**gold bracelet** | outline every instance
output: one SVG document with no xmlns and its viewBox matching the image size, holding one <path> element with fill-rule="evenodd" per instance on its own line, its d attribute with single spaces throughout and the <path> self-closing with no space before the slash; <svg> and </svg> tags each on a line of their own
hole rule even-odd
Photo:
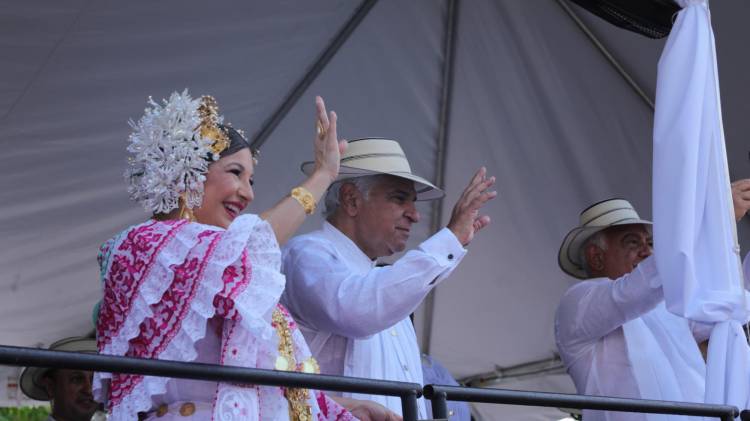
<svg viewBox="0 0 750 421">
<path fill-rule="evenodd" d="M 309 215 L 315 212 L 316 205 L 315 200 L 310 192 L 303 187 L 299 186 L 291 189 L 291 197 L 298 201 L 303 208 L 305 213 Z"/>
</svg>

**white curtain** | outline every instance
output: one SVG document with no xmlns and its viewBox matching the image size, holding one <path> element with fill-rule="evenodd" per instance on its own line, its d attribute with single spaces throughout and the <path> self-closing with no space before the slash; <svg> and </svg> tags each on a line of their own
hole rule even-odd
<svg viewBox="0 0 750 421">
<path fill-rule="evenodd" d="M 664 283 L 665 298 L 668 309 L 674 313 L 696 321 L 716 323 L 710 338 L 706 377 L 706 403 L 726 403 L 746 409 L 749 381 L 747 360 L 750 352 L 741 327 L 746 318 L 746 310 L 742 272 L 734 218 L 722 124 L 715 45 L 707 0 L 678 0 L 682 6 L 659 62 L 654 129 L 653 205 L 655 252 L 658 267 Z"/>
</svg>

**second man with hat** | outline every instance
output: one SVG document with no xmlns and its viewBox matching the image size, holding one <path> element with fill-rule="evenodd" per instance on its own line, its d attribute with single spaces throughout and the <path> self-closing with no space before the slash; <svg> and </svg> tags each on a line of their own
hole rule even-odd
<svg viewBox="0 0 750 421">
<path fill-rule="evenodd" d="M 697 343 L 708 339 L 712 325 L 690 321 L 669 312 L 665 305 L 662 283 L 653 255 L 651 222 L 641 219 L 629 202 L 623 199 L 609 199 L 590 206 L 580 214 L 580 224 L 567 234 L 559 250 L 558 263 L 564 272 L 583 281 L 575 284 L 565 293 L 556 312 L 555 333 L 558 350 L 579 394 L 632 398 L 698 402 L 704 402 L 705 366 Z M 588 421 L 645 421 L 653 419 L 649 414 L 584 410 L 583 418 Z M 750 180 L 743 180 L 733 184 L 733 196 L 737 221 L 750 209 Z M 687 420 L 687 417 L 669 416 L 670 420 Z"/>
<path fill-rule="evenodd" d="M 325 197 L 326 219 L 321 230 L 292 239 L 283 252 L 283 269 L 288 280 L 282 300 L 298 323 L 321 367 L 321 373 L 419 383 L 422 382 L 420 355 L 415 332 L 408 316 L 417 308 L 429 292 L 452 272 L 464 256 L 468 245 L 476 233 L 489 224 L 489 217 L 480 215 L 478 210 L 497 193 L 488 190 L 494 183 L 494 177 L 487 177 L 484 167 L 477 171 L 455 205 L 449 224 L 389 266 L 376 268 L 376 260 L 404 250 L 413 225 L 421 220 L 414 201 L 439 199 L 445 194 L 428 181 L 414 174 L 400 145 L 392 140 L 376 138 L 352 140 L 342 158 L 339 178 L 329 189 Z M 401 414 L 400 398 L 395 397 L 354 395 L 358 398 L 373 400 Z M 419 400 L 420 419 L 425 417 L 424 401 Z M 303 164 L 304 172 L 309 164 Z"/>
</svg>

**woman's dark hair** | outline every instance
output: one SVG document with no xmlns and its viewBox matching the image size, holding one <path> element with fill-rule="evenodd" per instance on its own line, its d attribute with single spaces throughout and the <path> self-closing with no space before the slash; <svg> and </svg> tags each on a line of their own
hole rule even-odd
<svg viewBox="0 0 750 421">
<path fill-rule="evenodd" d="M 248 148 L 253 156 L 256 156 L 250 144 L 240 131 L 230 126 L 226 125 L 219 124 L 218 127 L 227 134 L 230 141 L 229 146 L 225 150 L 220 153 L 220 157 L 223 157 L 231 155 L 243 149 Z"/>
</svg>

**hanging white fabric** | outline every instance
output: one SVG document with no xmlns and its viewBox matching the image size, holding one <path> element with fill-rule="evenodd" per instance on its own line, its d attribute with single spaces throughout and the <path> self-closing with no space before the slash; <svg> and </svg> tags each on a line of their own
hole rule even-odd
<svg viewBox="0 0 750 421">
<path fill-rule="evenodd" d="M 704 400 L 705 390 L 706 367 L 698 348 L 694 343 L 691 327 L 684 318 L 674 315 L 666 309 L 663 302 L 652 311 L 623 325 L 629 359 L 633 368 L 633 373 L 642 398 L 660 400 L 700 402 Z M 660 414 L 643 414 L 647 421 L 689 421 L 683 416 Z"/>
<path fill-rule="evenodd" d="M 653 188 L 654 241 L 657 266 L 662 278 L 667 309 L 676 314 L 697 321 L 716 323 L 710 338 L 706 375 L 705 401 L 709 403 L 724 403 L 746 408 L 750 381 L 747 362 L 750 352 L 740 325 L 747 319 L 743 279 L 732 202 L 722 123 L 715 46 L 707 0 L 678 0 L 683 9 L 679 12 L 659 62 L 654 123 Z"/>
</svg>

